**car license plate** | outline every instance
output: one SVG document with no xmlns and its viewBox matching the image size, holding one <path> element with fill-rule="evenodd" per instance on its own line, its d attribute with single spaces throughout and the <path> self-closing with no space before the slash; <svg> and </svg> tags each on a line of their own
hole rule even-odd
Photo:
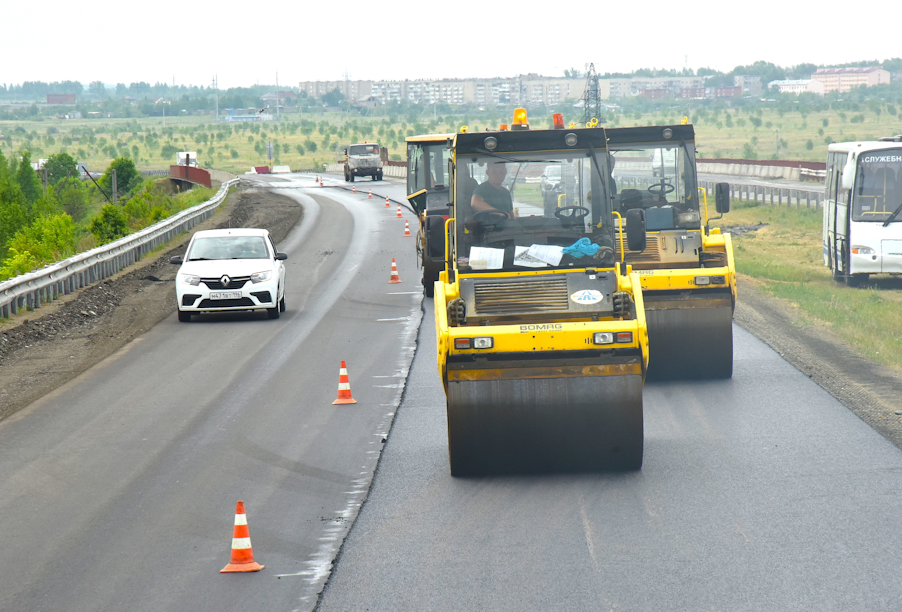
<svg viewBox="0 0 902 612">
<path fill-rule="evenodd" d="M 240 299 L 242 295 L 240 291 L 222 291 L 218 292 L 210 292 L 210 299 L 213 300 Z"/>
</svg>

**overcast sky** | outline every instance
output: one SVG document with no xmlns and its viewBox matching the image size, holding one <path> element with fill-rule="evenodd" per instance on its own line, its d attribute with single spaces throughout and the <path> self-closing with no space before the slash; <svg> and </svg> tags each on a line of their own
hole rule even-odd
<svg viewBox="0 0 902 612">
<path fill-rule="evenodd" d="M 727 0 L 688 2 L 627 1 L 615 2 L 524 2 L 483 0 L 422 1 L 278 2 L 159 0 L 138 3 L 107 0 L 79 3 L 46 0 L 41 3 L 3 2 L 0 83 L 17 84 L 27 80 L 126 83 L 144 81 L 208 86 L 217 74 L 220 88 L 276 83 L 294 88 L 302 80 L 340 80 L 346 72 L 351 79 L 399 79 L 512 76 L 531 72 L 560 77 L 567 68 L 583 69 L 591 61 L 599 72 L 625 72 L 644 67 L 672 69 L 709 67 L 724 71 L 762 59 L 785 67 L 801 63 L 828 64 L 902 56 L 902 46 L 891 30 L 891 21 L 880 22 L 878 16 L 902 16 L 900 5 L 883 0 L 859 4 L 762 0 L 746 3 Z M 858 25 L 860 37 L 852 36 Z"/>
</svg>

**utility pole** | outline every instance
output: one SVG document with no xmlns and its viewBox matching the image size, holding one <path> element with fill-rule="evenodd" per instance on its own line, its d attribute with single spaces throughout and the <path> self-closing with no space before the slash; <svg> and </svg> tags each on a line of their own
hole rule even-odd
<svg viewBox="0 0 902 612">
<path fill-rule="evenodd" d="M 115 206 L 118 202 L 118 192 L 117 177 L 117 173 L 114 167 L 111 172 L 112 186 L 112 202 Z"/>
<path fill-rule="evenodd" d="M 584 102 L 584 123 L 588 126 L 594 119 L 598 123 L 603 123 L 601 115 L 601 103 L 598 76 L 594 67 L 594 63 L 591 63 L 587 70 L 586 84 L 583 98 Z"/>
<path fill-rule="evenodd" d="M 775 159 L 779 159 L 779 129 L 775 129 Z"/>
<path fill-rule="evenodd" d="M 280 99 L 278 87 L 278 74 L 276 71 L 276 89 L 277 87 L 276 96 L 277 117 L 277 121 L 281 122 L 280 121 Z"/>
</svg>

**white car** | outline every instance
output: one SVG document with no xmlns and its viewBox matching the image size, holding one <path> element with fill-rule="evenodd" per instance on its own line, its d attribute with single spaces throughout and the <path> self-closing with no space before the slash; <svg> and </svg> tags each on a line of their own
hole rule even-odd
<svg viewBox="0 0 902 612">
<path fill-rule="evenodd" d="M 286 254 L 278 252 L 268 231 L 264 229 L 243 228 L 196 231 L 189 244 L 184 258 L 177 256 L 171 258 L 171 264 L 181 264 L 176 279 L 176 287 L 179 322 L 190 322 L 192 314 L 215 312 L 265 309 L 270 319 L 277 319 L 285 309 L 285 266 Z"/>
</svg>

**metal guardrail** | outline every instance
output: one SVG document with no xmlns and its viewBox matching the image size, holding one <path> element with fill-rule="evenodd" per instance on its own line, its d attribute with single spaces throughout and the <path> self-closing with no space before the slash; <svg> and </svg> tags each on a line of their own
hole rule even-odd
<svg viewBox="0 0 902 612">
<path fill-rule="evenodd" d="M 37 309 L 44 303 L 98 282 L 115 274 L 181 233 L 190 229 L 211 216 L 216 208 L 224 201 L 230 187 L 238 183 L 238 178 L 224 183 L 215 196 L 209 200 L 144 229 L 110 243 L 48 266 L 40 270 L 16 277 L 0 283 L 0 317 L 7 318 L 23 309 Z"/>
<path fill-rule="evenodd" d="M 754 201 L 775 206 L 794 206 L 801 207 L 804 201 L 806 207 L 820 209 L 824 198 L 823 187 L 819 190 L 809 190 L 794 188 L 748 184 L 734 184 L 730 183 L 730 198 L 742 201 Z M 717 182 L 700 181 L 699 186 L 706 189 L 709 207 L 713 201 L 714 188 Z"/>
</svg>

